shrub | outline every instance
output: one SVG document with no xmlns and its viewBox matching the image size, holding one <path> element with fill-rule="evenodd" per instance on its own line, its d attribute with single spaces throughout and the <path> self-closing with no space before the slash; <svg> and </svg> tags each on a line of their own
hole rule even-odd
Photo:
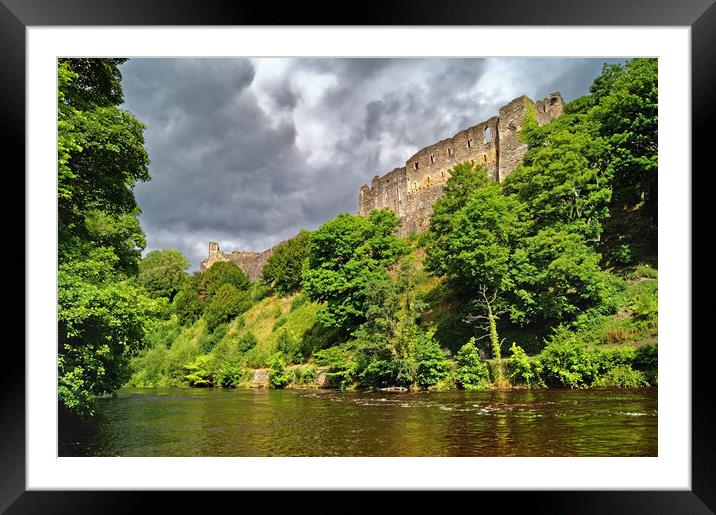
<svg viewBox="0 0 716 515">
<path fill-rule="evenodd" d="M 212 330 L 222 323 L 226 323 L 246 310 L 250 305 L 250 299 L 246 292 L 241 292 L 233 284 L 223 284 L 214 295 L 206 306 L 204 313 L 204 317 L 210 330 Z"/>
<path fill-rule="evenodd" d="M 658 370 L 658 350 L 657 345 L 645 345 L 635 350 L 633 361 L 633 367 L 638 370 L 645 371 Z"/>
<path fill-rule="evenodd" d="M 305 366 L 298 366 L 293 369 L 293 382 L 296 384 L 308 384 L 314 382 L 317 376 L 317 370 L 315 366 L 311 365 L 307 365 Z"/>
<path fill-rule="evenodd" d="M 212 375 L 209 369 L 210 361 L 210 356 L 202 355 L 184 366 L 186 373 L 185 377 L 190 386 L 213 386 L 214 383 Z"/>
<path fill-rule="evenodd" d="M 512 356 L 508 367 L 508 371 L 511 383 L 516 384 L 522 384 L 530 387 L 537 386 L 540 382 L 539 374 L 540 370 L 538 368 L 537 363 L 530 359 L 522 348 L 513 342 L 510 349 Z"/>
<path fill-rule="evenodd" d="M 224 323 L 216 327 L 213 332 L 206 332 L 202 334 L 198 341 L 199 350 L 204 354 L 208 354 L 214 347 L 218 341 L 219 341 L 225 336 L 228 329 L 228 324 Z"/>
<path fill-rule="evenodd" d="M 355 372 L 356 374 L 355 364 L 350 353 L 344 347 L 337 346 L 317 351 L 314 356 L 318 364 L 329 367 L 326 373 L 326 386 L 330 388 L 346 389 L 355 379 Z"/>
<path fill-rule="evenodd" d="M 286 316 L 282 316 L 276 320 L 272 328 L 272 331 L 275 331 L 283 326 L 287 321 L 288 320 Z"/>
<path fill-rule="evenodd" d="M 641 387 L 650 385 L 645 373 L 634 369 L 630 366 L 626 364 L 619 364 L 612 368 L 606 373 L 595 380 L 592 386 L 597 387 L 608 387 L 631 388 Z"/>
<path fill-rule="evenodd" d="M 633 253 L 631 245 L 627 244 L 622 244 L 617 250 L 615 257 L 616 261 L 621 264 L 630 264 L 633 260 Z"/>
<path fill-rule="evenodd" d="M 424 388 L 431 386 L 447 376 L 450 368 L 450 365 L 439 345 L 433 339 L 428 336 L 424 336 L 418 339 L 415 356 L 417 365 L 416 376 L 416 381 L 418 385 Z"/>
<path fill-rule="evenodd" d="M 292 312 L 299 308 L 308 302 L 309 302 L 309 300 L 306 296 L 301 294 L 302 295 L 298 295 L 292 300 L 290 308 L 290 312 Z"/>
<path fill-rule="evenodd" d="M 269 382 L 269 386 L 275 389 L 279 389 L 283 388 L 290 383 L 292 378 L 290 373 L 285 369 L 285 361 L 283 357 L 280 353 L 276 353 L 270 360 Z"/>
<path fill-rule="evenodd" d="M 489 387 L 489 373 L 486 365 L 480 358 L 475 342 L 474 337 L 461 347 L 456 356 L 458 367 L 456 374 L 456 379 L 462 388 L 471 390 L 476 389 L 480 389 Z"/>
<path fill-rule="evenodd" d="M 589 386 L 597 374 L 598 364 L 593 363 L 592 354 L 588 352 L 574 340 L 574 335 L 568 333 L 564 330 L 559 330 L 538 357 L 538 363 L 542 370 L 542 378 L 545 384 L 550 387 L 559 387 L 576 388 Z"/>
<path fill-rule="evenodd" d="M 252 332 L 248 332 L 241 336 L 239 340 L 237 348 L 238 352 L 243 353 L 247 352 L 252 349 L 256 346 L 258 342 L 256 336 Z"/>
<path fill-rule="evenodd" d="M 216 379 L 216 383 L 225 388 L 229 388 L 236 387 L 240 384 L 250 379 L 250 371 L 246 370 L 237 363 L 233 363 L 231 364 L 224 364 L 217 373 Z"/>
<path fill-rule="evenodd" d="M 658 270 L 646 264 L 641 264 L 636 266 L 636 275 L 641 278 L 658 279 Z"/>
<path fill-rule="evenodd" d="M 291 333 L 285 329 L 279 334 L 277 341 L 278 349 L 286 358 L 289 363 L 300 363 L 302 359 L 301 350 L 301 342 L 296 339 Z"/>
</svg>

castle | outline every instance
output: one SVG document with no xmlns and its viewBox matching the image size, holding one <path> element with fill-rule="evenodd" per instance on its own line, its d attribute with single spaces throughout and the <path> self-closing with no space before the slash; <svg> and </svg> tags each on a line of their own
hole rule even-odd
<svg viewBox="0 0 716 515">
<path fill-rule="evenodd" d="M 372 177 L 371 186 L 363 185 L 359 191 L 358 214 L 366 216 L 373 210 L 385 208 L 395 211 L 401 223 L 397 234 L 402 237 L 414 232 L 420 232 L 428 227 L 433 204 L 442 194 L 442 186 L 450 177 L 449 170 L 458 164 L 469 161 L 486 167 L 490 176 L 499 183 L 520 165 L 528 146 L 520 141 L 518 135 L 525 117 L 532 108 L 540 125 L 558 117 L 563 113 L 564 101 L 558 91 L 541 100 L 534 102 L 526 96 L 518 97 L 499 109 L 498 115 L 476 125 L 461 131 L 451 137 L 422 149 L 408 159 L 404 166 L 395 169 L 382 176 Z M 277 246 L 259 253 L 234 251 L 230 253 L 221 253 L 218 243 L 210 242 L 208 259 L 201 263 L 200 270 L 205 271 L 216 261 L 233 261 L 253 280 L 260 278 L 262 268 Z"/>
</svg>

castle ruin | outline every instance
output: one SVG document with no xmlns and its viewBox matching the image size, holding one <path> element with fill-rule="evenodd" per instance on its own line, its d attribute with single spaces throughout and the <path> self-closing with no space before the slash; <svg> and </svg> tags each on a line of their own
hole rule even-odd
<svg viewBox="0 0 716 515">
<path fill-rule="evenodd" d="M 404 166 L 393 170 L 381 177 L 375 175 L 370 186 L 364 184 L 359 191 L 358 214 L 366 216 L 373 210 L 386 208 L 395 212 L 401 222 L 398 231 L 399 236 L 406 236 L 412 232 L 420 232 L 428 227 L 433 203 L 443 194 L 442 186 L 450 177 L 449 170 L 458 164 L 469 161 L 487 168 L 489 176 L 499 183 L 519 166 L 528 147 L 517 138 L 524 119 L 531 106 L 534 110 L 539 124 L 544 124 L 562 115 L 564 102 L 559 92 L 554 92 L 546 98 L 535 103 L 526 96 L 519 97 L 500 109 L 498 115 L 474 126 L 461 131 L 449 138 L 422 149 L 408 159 Z"/>
<path fill-rule="evenodd" d="M 397 231 L 400 237 L 427 229 L 433 204 L 443 194 L 442 186 L 450 177 L 449 170 L 459 163 L 468 162 L 485 166 L 490 177 L 499 183 L 520 165 L 528 147 L 517 138 L 524 119 L 530 109 L 534 110 L 538 122 L 541 126 L 563 114 L 564 102 L 558 91 L 535 103 L 526 96 L 518 97 L 499 109 L 498 115 L 419 151 L 408 159 L 403 167 L 396 168 L 382 176 L 373 177 L 370 187 L 364 184 L 359 191 L 358 214 L 366 216 L 373 210 L 386 208 L 395 212 L 401 223 Z M 218 243 L 210 242 L 209 247 L 209 257 L 199 265 L 202 272 L 218 261 L 232 261 L 254 281 L 260 278 L 263 267 L 278 245 L 261 252 L 221 252 Z"/>
<path fill-rule="evenodd" d="M 235 251 L 228 253 L 221 252 L 218 242 L 210 242 L 208 258 L 201 262 L 199 270 L 203 272 L 209 269 L 215 262 L 233 262 L 253 281 L 260 279 L 263 268 L 269 258 L 280 243 L 262 252 L 251 252 Z"/>
</svg>

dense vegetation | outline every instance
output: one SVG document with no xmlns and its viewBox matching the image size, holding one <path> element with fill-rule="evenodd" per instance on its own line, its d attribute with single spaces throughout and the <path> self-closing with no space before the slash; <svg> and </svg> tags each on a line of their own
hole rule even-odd
<svg viewBox="0 0 716 515">
<path fill-rule="evenodd" d="M 61 398 L 70 407 L 80 392 L 83 400 L 110 391 L 128 380 L 127 360 L 132 359 L 130 384 L 138 386 L 249 386 L 255 368 L 266 368 L 271 388 L 313 384 L 321 376 L 329 387 L 465 388 L 514 387 L 635 387 L 657 384 L 657 146 L 657 65 L 654 59 L 636 59 L 623 66 L 606 66 L 587 95 L 568 104 L 564 116 L 540 127 L 533 112 L 526 117 L 521 136 L 529 148 L 522 165 L 501 184 L 490 181 L 486 169 L 468 162 L 455 166 L 434 209 L 428 231 L 401 239 L 395 236 L 399 221 L 392 211 L 376 210 L 368 218 L 343 213 L 310 234 L 307 230 L 277 248 L 264 269 L 261 281 L 252 283 L 234 263 L 217 262 L 208 271 L 187 275 L 185 258 L 175 251 L 151 252 L 139 260 L 143 240 L 136 219 L 137 208 L 126 193 L 135 180 L 147 180 L 145 153 L 136 170 L 107 182 L 123 199 L 116 204 L 69 196 L 67 219 L 83 227 L 81 232 L 66 224 L 60 229 L 74 234 L 78 252 L 61 238 L 61 267 L 68 279 L 61 283 L 61 323 L 72 329 L 60 344 Z M 102 325 L 91 324 L 80 333 L 70 312 L 90 316 L 83 303 L 90 287 L 107 294 L 119 305 L 100 310 L 99 319 L 122 315 L 128 324 L 106 326 L 132 334 L 102 333 Z M 86 146 L 69 137 L 60 149 L 60 166 L 74 165 Z M 102 388 L 92 387 L 93 361 L 107 352 Z M 78 118 L 80 110 L 63 100 L 60 119 L 61 138 L 77 130 L 61 115 L 64 108 Z M 69 67 L 61 67 L 60 94 L 73 79 Z M 84 263 L 96 255 L 105 268 Z M 124 171 L 125 161 L 110 168 Z M 123 341 L 120 352 L 110 344 Z M 121 283 L 121 296 L 111 293 Z"/>
</svg>

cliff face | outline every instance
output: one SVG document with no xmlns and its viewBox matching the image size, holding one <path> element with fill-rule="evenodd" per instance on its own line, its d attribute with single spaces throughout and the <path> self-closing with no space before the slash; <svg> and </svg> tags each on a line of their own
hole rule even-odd
<svg viewBox="0 0 716 515">
<path fill-rule="evenodd" d="M 367 184 L 359 188 L 358 213 L 364 216 L 377 209 L 386 208 L 395 212 L 401 222 L 397 232 L 400 237 L 427 229 L 433 204 L 442 194 L 442 186 L 450 176 L 449 170 L 458 164 L 468 161 L 486 166 L 490 176 L 500 183 L 520 165 L 528 146 L 519 141 L 518 134 L 530 108 L 534 109 L 538 123 L 543 124 L 562 115 L 565 103 L 558 91 L 541 100 L 534 102 L 526 96 L 518 97 L 499 109 L 498 115 L 419 151 L 408 159 L 404 166 L 395 169 L 382 176 L 373 177 L 370 188 Z M 201 263 L 200 270 L 205 271 L 217 261 L 233 261 L 254 281 L 260 278 L 263 267 L 278 245 L 259 253 L 236 251 L 225 253 L 220 251 L 218 243 L 210 242 L 208 259 Z"/>
<path fill-rule="evenodd" d="M 433 204 L 442 194 L 442 186 L 450 176 L 449 170 L 457 164 L 468 161 L 485 166 L 491 177 L 500 182 L 520 164 L 528 146 L 520 142 L 517 136 L 530 107 L 534 108 L 539 123 L 544 124 L 562 114 L 564 105 L 561 95 L 557 92 L 535 103 L 526 96 L 519 97 L 500 109 L 498 116 L 459 132 L 452 137 L 424 148 L 408 159 L 405 166 L 395 169 L 381 177 L 375 175 L 370 186 L 362 186 L 359 193 L 358 213 L 365 216 L 375 209 L 387 208 L 393 210 L 401 221 L 398 234 L 402 236 L 427 229 Z"/>
</svg>

